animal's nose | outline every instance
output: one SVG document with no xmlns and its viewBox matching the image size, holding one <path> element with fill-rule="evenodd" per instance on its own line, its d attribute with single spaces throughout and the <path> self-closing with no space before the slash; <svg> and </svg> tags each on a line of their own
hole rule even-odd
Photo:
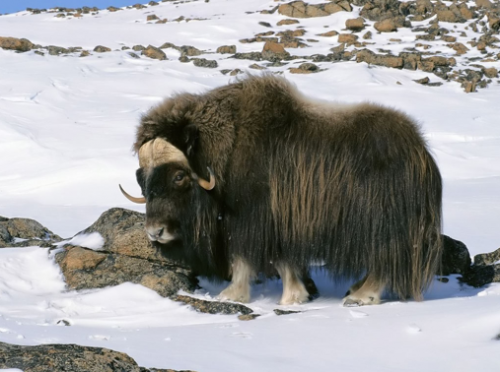
<svg viewBox="0 0 500 372">
<path fill-rule="evenodd" d="M 151 228 L 147 228 L 147 232 L 149 236 L 150 240 L 158 240 L 158 239 L 162 234 L 164 230 L 164 227 L 156 228 L 158 227 L 155 227 Z"/>
</svg>

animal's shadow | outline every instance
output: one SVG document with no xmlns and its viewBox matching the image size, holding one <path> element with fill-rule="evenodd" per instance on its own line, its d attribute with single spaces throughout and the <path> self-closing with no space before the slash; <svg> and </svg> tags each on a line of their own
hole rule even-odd
<svg viewBox="0 0 500 372">
<path fill-rule="evenodd" d="M 424 293 L 424 301 L 429 301 L 446 299 L 450 298 L 471 297 L 477 296 L 481 292 L 488 288 L 488 285 L 480 288 L 474 288 L 460 281 L 460 275 L 449 275 L 447 276 L 436 276 L 431 285 Z M 316 304 L 335 303 L 340 303 L 349 288 L 355 281 L 332 279 L 328 272 L 321 268 L 312 268 L 310 274 L 319 292 L 319 296 L 311 302 L 312 305 Z M 255 302 L 278 303 L 282 293 L 282 281 L 278 278 L 269 278 L 265 279 L 258 279 L 252 283 L 252 293 L 250 305 Z M 201 288 L 197 293 L 206 295 L 215 299 L 218 295 L 229 283 L 225 282 L 214 283 L 202 277 L 199 284 Z M 383 302 L 400 301 L 400 299 L 389 293 L 385 293 L 382 297 Z M 407 301 L 414 301 L 412 298 Z"/>
</svg>

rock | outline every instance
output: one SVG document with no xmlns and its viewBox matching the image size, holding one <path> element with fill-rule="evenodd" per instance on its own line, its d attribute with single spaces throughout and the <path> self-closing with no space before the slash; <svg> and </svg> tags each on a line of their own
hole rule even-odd
<svg viewBox="0 0 500 372">
<path fill-rule="evenodd" d="M 180 47 L 174 47 L 181 52 L 181 56 L 197 56 L 203 54 L 203 51 L 200 50 L 192 46 L 188 45 L 184 45 Z"/>
<path fill-rule="evenodd" d="M 140 56 L 133 52 L 127 52 L 127 54 L 131 57 L 135 59 L 140 59 Z"/>
<path fill-rule="evenodd" d="M 266 22 L 259 22 L 259 25 L 266 27 L 271 28 L 272 26 L 270 23 Z"/>
<path fill-rule="evenodd" d="M 249 65 L 248 67 L 252 69 L 261 70 L 265 70 L 266 68 L 266 67 L 259 65 L 254 63 L 254 64 Z"/>
<path fill-rule="evenodd" d="M 111 50 L 111 49 L 105 46 L 99 45 L 95 47 L 93 51 L 96 52 L 101 53 L 110 52 Z"/>
<path fill-rule="evenodd" d="M 0 217 L 0 248 L 9 247 L 20 247 L 33 245 L 36 246 L 50 246 L 54 243 L 62 240 L 61 238 L 35 220 L 22 218 L 10 218 Z M 24 241 L 19 241 L 20 238 Z"/>
<path fill-rule="evenodd" d="M 213 301 L 209 301 L 198 299 L 192 297 L 181 295 L 177 295 L 171 298 L 171 299 L 178 302 L 182 302 L 191 306 L 198 311 L 203 313 L 231 315 L 239 313 L 245 315 L 253 313 L 253 310 L 246 306 L 241 304 L 229 302 Z"/>
<path fill-rule="evenodd" d="M 107 8 L 108 11 L 113 12 L 119 11 L 122 9 L 112 6 L 111 6 Z"/>
<path fill-rule="evenodd" d="M 447 22 L 454 23 L 462 21 L 455 13 L 449 10 L 439 10 L 435 13 L 437 14 L 437 19 L 442 22 Z"/>
<path fill-rule="evenodd" d="M 299 22 L 298 20 L 292 19 L 286 19 L 282 20 L 281 19 L 278 23 L 277 21 L 277 26 L 287 25 L 298 24 Z"/>
<path fill-rule="evenodd" d="M 204 58 L 194 58 L 190 60 L 192 60 L 194 65 L 198 67 L 212 68 L 216 68 L 219 66 L 218 65 L 217 61 L 213 60 L 208 60 Z"/>
<path fill-rule="evenodd" d="M 10 50 L 14 50 L 20 52 L 25 52 L 30 50 L 33 49 L 34 45 L 32 42 L 27 39 L 22 38 L 20 39 L 15 38 L 11 37 L 0 37 L 0 47 L 4 49 Z"/>
<path fill-rule="evenodd" d="M 284 315 L 288 315 L 293 314 L 302 313 L 302 311 L 284 310 L 278 309 L 273 309 L 274 313 L 279 316 Z"/>
<path fill-rule="evenodd" d="M 456 51 L 456 54 L 459 55 L 465 54 L 469 49 L 463 44 L 461 43 L 455 43 L 451 44 L 448 44 L 446 45 Z"/>
<path fill-rule="evenodd" d="M 313 73 L 321 71 L 320 70 L 318 66 L 312 63 L 303 63 L 297 68 L 291 68 L 289 69 L 290 73 L 301 74 L 306 74 Z"/>
<path fill-rule="evenodd" d="M 494 6 L 493 5 L 490 1 L 491 0 L 475 0 L 477 6 L 480 7 L 488 9 L 490 9 Z"/>
<path fill-rule="evenodd" d="M 320 4 L 310 5 L 302 1 L 294 1 L 287 4 L 279 5 L 278 12 L 283 15 L 295 18 L 301 18 L 322 17 L 330 15 L 340 11 L 350 11 L 353 9 L 347 1 L 342 1 L 340 5 L 333 2 Z"/>
<path fill-rule="evenodd" d="M 278 61 L 284 59 L 289 56 L 289 54 L 284 48 L 284 46 L 285 45 L 270 41 L 267 41 L 264 46 L 262 52 L 262 58 L 273 62 Z"/>
<path fill-rule="evenodd" d="M 371 40 L 372 36 L 372 32 L 371 31 L 367 31 L 363 36 L 363 39 L 367 40 Z"/>
<path fill-rule="evenodd" d="M 492 67 L 490 68 L 483 68 L 484 75 L 489 78 L 495 78 L 499 76 L 498 70 L 496 68 Z"/>
<path fill-rule="evenodd" d="M 103 213 L 95 223 L 78 234 L 80 238 L 87 234 L 99 233 L 105 243 L 100 250 L 96 251 L 73 245 L 66 245 L 61 252 L 55 253 L 56 261 L 61 268 L 69 288 L 78 290 L 83 289 L 99 288 L 129 282 L 141 284 L 154 290 L 164 297 L 173 295 L 180 289 L 191 291 L 196 287 L 197 282 L 191 270 L 174 261 L 167 258 L 162 250 L 151 245 L 144 231 L 144 214 L 119 208 L 113 208 Z"/>
<path fill-rule="evenodd" d="M 385 19 L 385 20 L 374 23 L 374 27 L 377 31 L 382 32 L 393 32 L 397 31 L 397 25 L 394 19 Z"/>
<path fill-rule="evenodd" d="M 498 17 L 490 13 L 488 15 L 488 21 L 489 27 L 493 30 L 498 31 L 500 28 L 500 17 Z"/>
<path fill-rule="evenodd" d="M 230 71 L 229 75 L 231 76 L 235 76 L 239 74 L 242 74 L 243 72 L 243 71 L 239 69 L 235 69 L 231 71 Z"/>
<path fill-rule="evenodd" d="M 158 20 L 160 19 L 154 14 L 149 15 L 147 17 L 147 21 L 151 21 Z"/>
<path fill-rule="evenodd" d="M 72 344 L 48 344 L 33 346 L 28 346 L 14 345 L 0 342 L 0 369 L 19 369 L 28 372 L 53 372 L 57 371 L 80 372 L 112 372 L 116 371 L 127 372 L 176 372 L 172 370 L 165 370 L 141 368 L 137 364 L 131 357 L 123 353 L 104 348 L 96 347 L 83 346 Z"/>
<path fill-rule="evenodd" d="M 443 250 L 441 275 L 459 274 L 463 275 L 469 271 L 471 264 L 471 260 L 469 252 L 467 248 L 463 242 L 453 239 L 447 235 L 443 235 Z"/>
<path fill-rule="evenodd" d="M 135 45 L 131 48 L 135 51 L 142 51 L 146 49 L 144 46 L 140 45 Z"/>
<path fill-rule="evenodd" d="M 237 53 L 230 57 L 231 58 L 240 59 L 257 61 L 261 61 L 263 58 L 263 57 L 261 52 L 249 52 L 245 53 Z"/>
<path fill-rule="evenodd" d="M 80 55 L 80 57 L 85 57 L 90 55 L 90 52 L 86 50 L 83 50 Z"/>
<path fill-rule="evenodd" d="M 142 51 L 143 55 L 153 59 L 163 60 L 167 60 L 167 57 L 165 53 L 160 49 L 151 45 L 150 45 Z"/>
<path fill-rule="evenodd" d="M 473 265 L 467 273 L 462 277 L 462 281 L 472 286 L 477 288 L 493 282 L 500 282 L 500 265 L 498 264 L 496 265 L 489 265 L 485 266 L 481 265 Z"/>
<path fill-rule="evenodd" d="M 159 3 L 154 1 L 151 1 L 147 4 L 150 6 L 155 6 L 159 5 Z"/>
<path fill-rule="evenodd" d="M 242 321 L 248 321 L 253 320 L 260 316 L 260 314 L 243 314 L 238 316 L 238 319 Z"/>
<path fill-rule="evenodd" d="M 296 37 L 298 36 L 302 36 L 305 34 L 305 30 L 301 29 L 296 29 L 298 30 L 288 30 L 281 32 L 280 32 L 276 35 L 280 37 L 279 42 L 279 44 L 281 44 L 286 48 L 292 48 L 305 47 L 308 45 L 304 43 L 303 44 L 302 39 Z"/>
<path fill-rule="evenodd" d="M 341 43 L 346 43 L 348 46 L 353 44 L 358 40 L 358 36 L 357 35 L 349 34 L 340 34 L 338 37 L 338 42 Z"/>
<path fill-rule="evenodd" d="M 496 264 L 500 261 L 500 248 L 490 253 L 488 253 L 475 255 L 474 260 L 474 265 L 483 265 L 481 266 Z"/>
<path fill-rule="evenodd" d="M 324 33 L 318 34 L 318 36 L 329 37 L 337 36 L 340 33 L 336 32 L 338 31 L 332 30 Z"/>
<path fill-rule="evenodd" d="M 216 52 L 218 53 L 225 54 L 232 54 L 236 53 L 236 45 L 225 45 L 217 48 Z"/>
<path fill-rule="evenodd" d="M 402 68 L 404 65 L 403 58 L 394 56 L 377 54 L 367 49 L 364 49 L 357 52 L 356 57 L 356 62 L 360 63 L 361 62 L 365 62 L 369 64 L 395 68 Z"/>
<path fill-rule="evenodd" d="M 365 28 L 364 19 L 361 17 L 359 17 L 355 19 L 349 19 L 345 21 L 346 28 L 354 32 L 358 32 L 364 29 Z"/>
<path fill-rule="evenodd" d="M 427 85 L 430 81 L 431 80 L 427 77 L 424 78 L 415 80 L 412 81 L 416 81 L 415 82 L 423 85 Z"/>
</svg>

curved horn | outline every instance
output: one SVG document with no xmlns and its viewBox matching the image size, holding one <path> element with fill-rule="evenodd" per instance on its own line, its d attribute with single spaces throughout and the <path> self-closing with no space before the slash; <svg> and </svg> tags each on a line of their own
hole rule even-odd
<svg viewBox="0 0 500 372">
<path fill-rule="evenodd" d="M 120 184 L 119 187 L 124 196 L 131 201 L 138 204 L 144 204 L 146 203 L 146 199 L 143 197 L 137 198 L 139 197 L 134 197 L 130 195 L 126 192 L 124 190 L 121 186 Z"/>
<path fill-rule="evenodd" d="M 200 186 L 206 190 L 210 191 L 211 190 L 215 187 L 215 177 L 213 172 L 210 167 L 207 167 L 208 172 L 209 170 L 210 176 L 210 182 L 207 181 L 201 178 L 198 179 L 198 182 Z"/>
</svg>

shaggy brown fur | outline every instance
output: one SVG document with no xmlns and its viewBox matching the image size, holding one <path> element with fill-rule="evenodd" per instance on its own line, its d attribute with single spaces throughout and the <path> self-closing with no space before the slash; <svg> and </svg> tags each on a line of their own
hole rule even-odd
<svg viewBox="0 0 500 372">
<path fill-rule="evenodd" d="M 275 273 L 274 263 L 285 264 L 300 271 L 313 260 L 324 261 L 334 277 L 361 277 L 366 272 L 403 298 L 410 296 L 419 299 L 438 269 L 442 250 L 441 235 L 441 179 L 439 171 L 414 121 L 401 112 L 374 104 L 344 105 L 320 103 L 306 99 L 284 79 L 270 76 L 248 78 L 201 95 L 181 94 L 167 100 L 152 109 L 142 118 L 134 147 L 137 152 L 143 144 L 158 137 L 165 139 L 183 152 L 189 161 L 189 171 L 208 179 L 207 165 L 213 169 L 216 179 L 215 190 L 206 191 L 194 186 L 188 191 L 191 196 L 179 218 L 184 251 L 203 256 L 208 271 L 224 276 L 229 266 L 228 257 L 242 257 L 256 272 Z M 170 203 L 169 195 L 163 195 L 162 203 Z M 143 186 L 149 205 L 152 199 Z"/>
</svg>

